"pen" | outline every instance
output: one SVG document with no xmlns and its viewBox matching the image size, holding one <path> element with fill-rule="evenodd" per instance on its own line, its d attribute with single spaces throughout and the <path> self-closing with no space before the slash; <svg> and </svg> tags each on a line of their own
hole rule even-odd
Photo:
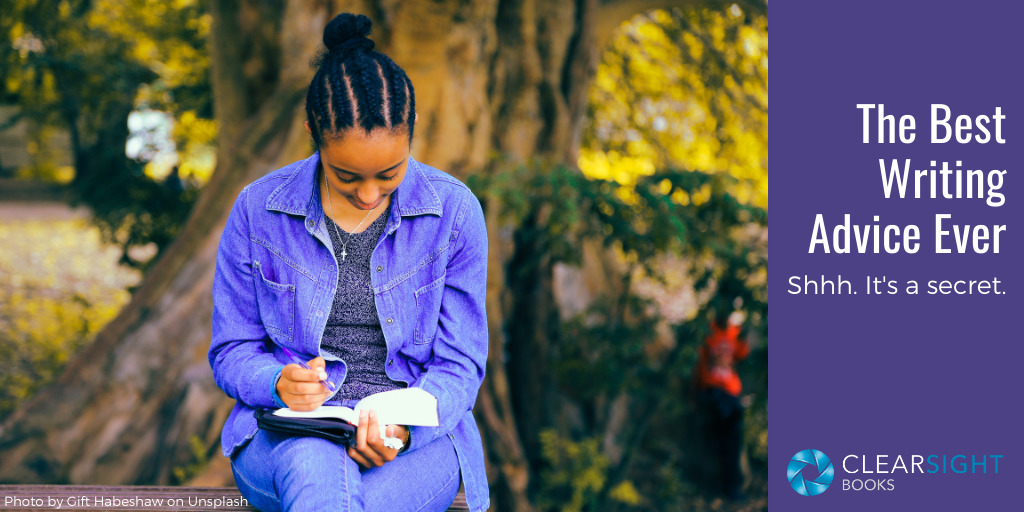
<svg viewBox="0 0 1024 512">
<path fill-rule="evenodd" d="M 298 355 L 289 349 L 282 346 L 280 347 L 287 356 L 295 363 L 306 369 L 311 369 Z M 322 384 L 328 389 L 332 392 L 336 392 L 336 388 L 334 384 L 330 380 L 321 379 L 320 382 Z"/>
</svg>

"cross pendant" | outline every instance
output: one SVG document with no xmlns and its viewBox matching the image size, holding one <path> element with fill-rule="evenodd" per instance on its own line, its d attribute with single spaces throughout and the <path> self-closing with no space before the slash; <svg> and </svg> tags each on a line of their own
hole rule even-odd
<svg viewBox="0 0 1024 512">
<path fill-rule="evenodd" d="M 341 255 L 343 262 L 344 262 L 347 255 L 345 248 L 344 247 L 341 253 Z"/>
</svg>

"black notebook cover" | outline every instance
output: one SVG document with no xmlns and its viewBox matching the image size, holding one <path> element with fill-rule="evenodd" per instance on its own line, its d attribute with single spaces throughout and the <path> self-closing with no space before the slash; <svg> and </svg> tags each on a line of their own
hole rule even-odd
<svg viewBox="0 0 1024 512">
<path fill-rule="evenodd" d="M 254 414 L 260 429 L 298 436 L 310 436 L 323 438 L 338 443 L 347 444 L 352 438 L 356 430 L 356 426 L 338 418 L 300 418 L 276 416 L 272 409 L 259 409 Z"/>
</svg>

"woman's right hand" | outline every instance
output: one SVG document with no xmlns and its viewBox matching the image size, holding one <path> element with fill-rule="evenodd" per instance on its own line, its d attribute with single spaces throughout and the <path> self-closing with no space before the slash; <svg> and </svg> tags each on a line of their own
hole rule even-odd
<svg viewBox="0 0 1024 512">
<path fill-rule="evenodd" d="M 312 369 L 305 369 L 295 363 L 285 366 L 276 385 L 276 391 L 283 402 L 291 409 L 297 411 L 312 411 L 322 404 L 334 394 L 319 382 L 328 378 L 325 370 L 326 362 L 321 356 L 311 360 L 306 364 Z"/>
</svg>

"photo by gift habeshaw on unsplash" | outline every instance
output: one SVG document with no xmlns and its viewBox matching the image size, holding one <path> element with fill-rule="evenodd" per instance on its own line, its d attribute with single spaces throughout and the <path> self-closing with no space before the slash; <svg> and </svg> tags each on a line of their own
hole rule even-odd
<svg viewBox="0 0 1024 512">
<path fill-rule="evenodd" d="M 377 247 L 423 238 L 406 232 L 417 216 L 459 215 L 401 202 L 403 198 L 443 198 L 439 188 L 410 190 L 415 185 L 467 187 L 486 224 L 486 273 L 476 283 L 487 325 L 472 334 L 487 358 L 446 337 L 466 320 L 444 307 L 408 326 L 385 314 L 383 372 L 395 361 L 434 375 L 451 368 L 440 361 L 465 356 L 455 370 L 484 376 L 470 396 L 482 453 L 459 453 L 486 461 L 486 494 L 465 489 L 454 504 L 474 509 L 599 512 L 680 510 L 737 512 L 767 510 L 769 486 L 802 480 L 805 493 L 818 492 L 817 453 L 827 454 L 834 470 L 842 465 L 833 446 L 813 440 L 784 449 L 802 469 L 786 481 L 768 451 L 768 6 L 766 1 L 466 2 L 419 0 L 405 2 L 74 0 L 5 2 L 0 23 L 0 403 L 0 500 L 34 504 L 36 485 L 92 486 L 120 500 L 151 499 L 138 489 L 213 488 L 226 505 L 242 507 L 229 458 L 222 453 L 221 432 L 236 402 L 215 381 L 210 359 L 218 246 L 236 201 L 251 197 L 247 186 L 300 159 L 316 162 L 344 137 L 311 140 L 323 127 L 304 128 L 308 87 L 328 51 L 322 38 L 328 22 L 344 11 L 365 14 L 373 30 L 342 51 L 380 51 L 408 76 L 410 91 L 355 84 L 350 90 L 381 92 L 346 104 L 407 104 L 411 114 L 395 122 L 409 139 L 406 175 L 393 191 Z M 303 289 L 335 289 L 336 261 L 317 268 L 253 232 L 237 237 L 264 261 L 246 263 L 244 250 L 230 254 L 239 274 L 281 293 L 257 295 L 254 308 L 301 320 L 290 329 L 266 324 L 244 339 L 274 371 L 286 365 L 276 346 L 339 363 L 310 326 L 318 310 Z M 396 287 L 372 286 L 371 317 L 385 308 L 420 309 L 428 291 L 452 301 L 469 293 L 457 282 L 460 244 L 456 229 L 416 266 L 368 269 L 396 283 L 423 270 L 441 270 L 406 299 L 389 300 Z M 290 246 L 329 251 L 324 218 L 352 203 L 334 194 L 332 208 L 289 195 L 259 207 L 308 226 Z M 881 155 L 894 195 L 912 185 L 917 156 Z M 1012 255 L 1012 230 L 969 231 L 970 240 Z M 273 371 L 247 375 L 245 390 L 275 396 L 279 376 Z M 845 221 L 824 210 L 819 247 L 838 252 L 832 232 Z M 954 211 L 942 242 L 955 252 L 967 221 Z M 873 222 L 851 212 L 849 232 L 886 232 L 887 217 Z M 906 105 L 867 93 L 856 101 L 897 109 Z M 799 225 L 806 251 L 814 215 Z M 934 447 L 921 455 L 961 453 L 953 447 Z M 1007 139 L 1014 113 L 1002 102 Z M 823 287 L 822 274 L 807 270 L 808 281 Z M 821 385 L 811 366 L 803 385 Z M 438 392 L 439 412 L 453 399 Z M 961 110 L 950 104 L 952 129 Z"/>
</svg>

